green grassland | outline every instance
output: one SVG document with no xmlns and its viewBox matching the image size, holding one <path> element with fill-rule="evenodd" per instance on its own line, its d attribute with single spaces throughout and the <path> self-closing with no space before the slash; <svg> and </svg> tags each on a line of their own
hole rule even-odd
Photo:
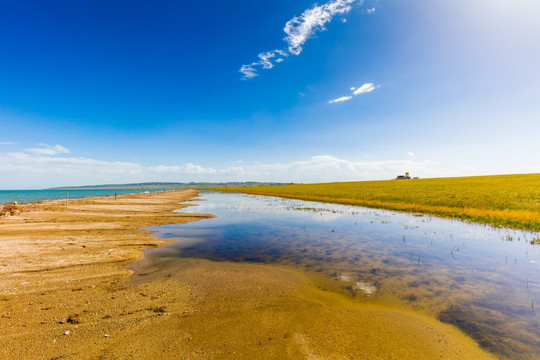
<svg viewBox="0 0 540 360">
<path fill-rule="evenodd" d="M 215 188 L 215 190 L 275 196 L 306 200 L 336 203 L 436 215 L 497 226 L 536 231 L 540 231 L 540 173 L 520 175 L 480 176 L 472 177 L 374 181 L 279 185 L 269 186 Z"/>
</svg>

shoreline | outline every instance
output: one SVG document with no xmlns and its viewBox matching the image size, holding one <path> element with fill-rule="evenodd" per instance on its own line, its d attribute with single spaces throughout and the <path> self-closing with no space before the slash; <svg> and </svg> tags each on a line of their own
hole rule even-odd
<svg viewBox="0 0 540 360">
<path fill-rule="evenodd" d="M 186 259 L 182 269 L 150 268 L 147 274 L 134 279 L 126 265 L 142 259 L 142 250 L 167 244 L 142 227 L 192 221 L 213 216 L 172 211 L 190 206 L 184 202 L 194 199 L 198 193 L 195 189 L 160 193 L 122 195 L 114 202 L 114 196 L 71 200 L 68 209 L 63 201 L 48 201 L 23 207 L 21 214 L 0 220 L 0 358 L 40 359 L 44 358 L 93 359 L 139 358 L 144 359 L 187 357 L 193 359 L 222 358 L 321 358 L 367 357 L 411 359 L 422 358 L 493 358 L 456 328 L 418 314 L 379 305 L 353 304 L 340 294 L 320 290 L 312 280 L 293 268 L 279 266 Z"/>
<path fill-rule="evenodd" d="M 6 279 L 13 283 L 23 274 L 36 274 L 44 271 L 51 272 L 67 268 L 82 272 L 71 277 L 80 279 L 90 276 L 86 272 L 91 270 L 91 277 L 99 276 L 100 270 L 92 268 L 103 266 L 108 268 L 107 274 L 126 274 L 123 265 L 142 259 L 142 249 L 161 246 L 166 243 L 152 236 L 144 227 L 174 223 L 183 223 L 213 216 L 205 214 L 174 213 L 173 210 L 185 208 L 190 204 L 179 204 L 194 199 L 199 192 L 191 190 L 168 193 L 144 193 L 120 195 L 114 201 L 114 195 L 88 198 L 71 199 L 67 208 L 64 200 L 55 200 L 18 204 L 19 214 L 1 219 L 0 247 L 3 264 L 8 263 L 0 268 L 0 272 L 4 278 L 0 291 L 0 295 L 6 294 Z M 25 291 L 32 284 L 26 280 Z"/>
<path fill-rule="evenodd" d="M 540 210 L 536 198 L 540 195 L 537 185 L 540 180 L 540 174 L 515 175 L 476 176 L 472 177 L 366 181 L 326 183 L 277 185 L 273 186 L 212 188 L 209 190 L 269 196 L 309 201 L 347 205 L 436 216 L 501 228 L 505 228 L 540 233 Z"/>
<path fill-rule="evenodd" d="M 176 191 L 189 190 L 187 189 L 73 189 L 69 190 L 59 189 L 38 189 L 36 190 L 0 190 L 0 207 L 11 203 L 15 203 L 19 205 L 30 205 L 33 203 L 39 203 L 47 201 L 65 201 L 66 197 L 65 194 L 67 193 L 70 201 L 79 199 L 115 196 L 130 195 L 146 193 L 159 193 L 169 191 Z M 31 199 L 20 198 L 20 194 L 18 194 L 19 198 L 7 198 L 5 194 L 8 193 L 52 193 L 52 192 L 62 194 L 62 196 L 54 198 L 39 197 Z M 78 193 L 89 193 L 86 195 L 75 194 L 73 197 L 73 192 Z"/>
</svg>

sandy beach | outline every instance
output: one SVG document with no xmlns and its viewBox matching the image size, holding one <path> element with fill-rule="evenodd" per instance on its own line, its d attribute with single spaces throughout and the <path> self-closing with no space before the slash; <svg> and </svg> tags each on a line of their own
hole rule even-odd
<svg viewBox="0 0 540 360">
<path fill-rule="evenodd" d="M 212 217 L 211 214 L 189 214 L 189 201 L 197 197 L 197 191 L 187 190 L 70 200 L 67 208 L 64 200 L 19 205 L 21 214 L 0 219 L 0 359 L 328 359 L 485 359 L 494 358 L 456 328 L 420 314 L 383 305 L 353 303 L 342 294 L 321 290 L 315 278 L 289 267 L 186 259 L 181 269 L 154 268 L 150 274 L 133 273 L 127 266 L 143 258 L 142 250 L 167 244 L 141 228 L 154 225 L 177 224 Z M 172 212 L 185 207 L 183 212 Z"/>
</svg>

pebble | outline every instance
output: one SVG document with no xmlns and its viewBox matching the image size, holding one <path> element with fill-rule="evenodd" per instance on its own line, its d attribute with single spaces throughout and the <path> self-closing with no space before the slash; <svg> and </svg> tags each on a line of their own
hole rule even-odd
<svg viewBox="0 0 540 360">
<path fill-rule="evenodd" d="M 104 333 L 104 337 L 107 338 L 111 335 L 105 334 Z"/>
<path fill-rule="evenodd" d="M 64 335 L 67 335 L 71 332 L 68 330 L 64 332 Z"/>
</svg>

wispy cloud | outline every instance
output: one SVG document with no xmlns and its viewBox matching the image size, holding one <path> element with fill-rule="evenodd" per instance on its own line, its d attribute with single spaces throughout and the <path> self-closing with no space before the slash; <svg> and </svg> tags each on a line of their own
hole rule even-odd
<svg viewBox="0 0 540 360">
<path fill-rule="evenodd" d="M 0 188 L 9 189 L 20 189 L 43 188 L 55 186 L 80 185 L 119 182 L 132 179 L 144 172 L 144 168 L 138 164 L 119 161 L 104 161 L 80 157 L 65 157 L 55 153 L 13 152 L 9 153 L 0 153 Z"/>
<path fill-rule="evenodd" d="M 0 142 L 0 145 L 14 145 L 18 143 L 15 142 Z"/>
<path fill-rule="evenodd" d="M 40 155 L 50 155 L 63 154 L 70 153 L 69 149 L 68 149 L 61 145 L 55 144 L 57 145 L 51 146 L 49 145 L 44 143 L 41 143 L 36 145 L 41 147 L 37 148 L 31 148 L 25 149 L 25 151 L 33 154 Z"/>
<path fill-rule="evenodd" d="M 375 13 L 376 9 L 374 8 L 369 8 L 371 9 L 367 9 L 364 11 L 368 14 L 372 14 Z"/>
<path fill-rule="evenodd" d="M 354 96 L 371 92 L 377 87 L 379 87 L 380 86 L 376 86 L 372 83 L 366 83 L 357 88 L 358 87 L 351 87 L 350 89 L 352 92 L 352 96 L 343 96 L 333 100 L 330 100 L 329 103 L 334 103 L 347 101 L 351 99 Z"/>
<path fill-rule="evenodd" d="M 288 35 L 284 38 L 288 45 L 288 51 L 292 54 L 299 55 L 302 51 L 302 47 L 307 40 L 315 35 L 319 31 L 327 30 L 325 26 L 337 14 L 342 14 L 347 13 L 352 9 L 351 5 L 357 0 L 334 0 L 320 6 L 316 6 L 305 11 L 301 16 L 295 17 L 287 22 L 283 30 Z"/>
<path fill-rule="evenodd" d="M 277 62 L 281 62 L 285 59 L 283 58 L 288 56 L 288 55 L 285 51 L 279 50 L 274 50 L 272 51 L 271 51 L 259 54 L 258 56 L 260 59 L 260 64 L 262 65 L 263 69 L 270 69 L 274 67 L 274 65 L 271 60 L 273 59 Z"/>
<path fill-rule="evenodd" d="M 319 155 L 306 160 L 302 160 L 285 163 L 257 164 L 250 166 L 241 166 L 244 176 L 261 181 L 272 179 L 283 182 L 291 181 L 298 182 L 322 182 L 363 180 L 374 179 L 393 179 L 395 175 L 407 170 L 421 175 L 427 169 L 435 163 L 427 161 L 419 162 L 407 160 L 393 160 L 360 162 L 343 159 L 328 155 Z"/>
<path fill-rule="evenodd" d="M 257 62 L 247 65 L 242 65 L 242 66 L 239 71 L 240 72 L 243 74 L 244 74 L 243 79 L 250 79 L 258 76 L 257 69 L 256 71 L 256 66 L 260 64 Z"/>
<path fill-rule="evenodd" d="M 351 96 L 345 96 L 332 100 L 330 100 L 329 103 L 335 103 L 347 101 L 351 99 L 353 97 Z"/>
<path fill-rule="evenodd" d="M 222 174 L 227 172 L 227 170 L 221 169 L 222 170 L 202 166 L 190 163 L 185 164 L 180 166 L 168 166 L 160 165 L 162 166 L 149 167 L 148 170 L 150 172 L 160 174 L 172 174 L 195 175 L 211 175 Z"/>
<path fill-rule="evenodd" d="M 22 152 L 0 153 L 0 188 L 40 188 L 57 186 L 154 181 L 190 182 L 195 181 L 207 182 L 240 181 L 321 182 L 378 179 L 390 179 L 405 171 L 410 171 L 421 175 L 434 164 L 430 162 L 417 162 L 410 160 L 396 160 L 361 162 L 351 161 L 327 155 L 314 156 L 308 159 L 288 162 L 260 163 L 235 162 L 230 166 L 216 168 L 191 163 L 167 165 L 147 166 L 133 162 L 117 161 L 105 161 L 81 157 L 39 154 L 23 151 Z"/>
<path fill-rule="evenodd" d="M 374 90 L 375 88 L 374 84 L 372 83 L 366 83 L 361 86 L 353 91 L 353 95 L 359 95 L 364 93 L 368 93 Z"/>
<path fill-rule="evenodd" d="M 282 50 L 278 49 L 258 54 L 259 61 L 254 62 L 248 65 L 243 65 L 239 71 L 244 75 L 243 79 L 248 79 L 253 78 L 258 76 L 257 67 L 261 67 L 264 69 L 270 69 L 274 67 L 274 63 L 280 63 L 285 60 L 283 59 L 289 56 L 289 54 Z"/>
<path fill-rule="evenodd" d="M 407 156 L 411 157 L 415 157 L 416 156 L 415 153 L 411 152 L 409 152 L 408 151 Z"/>
<path fill-rule="evenodd" d="M 287 45 L 286 49 L 280 50 L 278 49 L 258 54 L 259 60 L 246 65 L 242 65 L 239 71 L 244 75 L 242 79 L 250 79 L 258 76 L 258 68 L 269 69 L 274 68 L 274 62 L 277 63 L 283 62 L 285 58 L 291 54 L 298 55 L 302 52 L 303 46 L 309 38 L 311 38 L 318 32 L 326 30 L 326 24 L 330 22 L 335 15 L 344 14 L 348 13 L 352 8 L 355 3 L 363 4 L 363 0 L 332 0 L 322 5 L 317 5 L 310 9 L 305 10 L 300 16 L 296 16 L 287 22 L 283 30 L 287 36 L 284 39 Z"/>
</svg>

